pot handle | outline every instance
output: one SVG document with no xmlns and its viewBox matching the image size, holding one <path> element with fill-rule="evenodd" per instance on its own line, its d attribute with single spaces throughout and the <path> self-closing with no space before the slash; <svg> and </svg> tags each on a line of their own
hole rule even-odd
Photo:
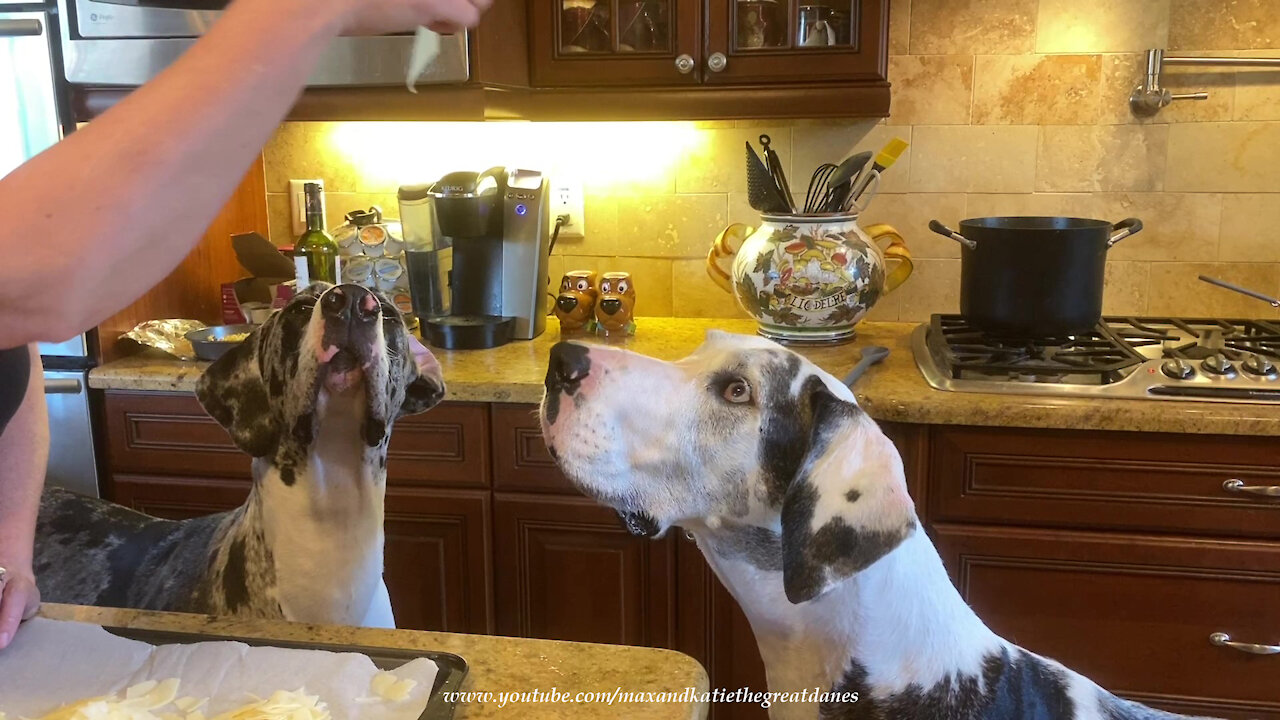
<svg viewBox="0 0 1280 720">
<path fill-rule="evenodd" d="M 730 225 L 718 235 L 707 256 L 706 267 L 709 276 L 721 289 L 732 294 L 733 290 L 733 281 L 730 271 L 725 270 L 722 266 L 721 261 L 727 259 L 731 261 L 746 238 L 752 234 L 754 228 L 741 223 L 735 223 Z"/>
<path fill-rule="evenodd" d="M 891 226 L 884 224 L 874 224 L 863 229 L 874 242 L 886 237 L 890 243 L 883 250 L 886 260 L 897 260 L 896 265 L 887 273 L 885 281 L 885 294 L 891 292 L 904 283 L 912 273 L 914 268 L 912 257 L 903 237 Z"/>
<path fill-rule="evenodd" d="M 970 250 L 976 249 L 977 243 L 970 239 L 947 227 L 937 220 L 931 220 L 928 226 L 930 230 L 938 234 L 958 242 Z"/>
<path fill-rule="evenodd" d="M 1106 246 L 1110 248 L 1120 241 L 1130 236 L 1139 232 L 1143 229 L 1143 224 L 1141 220 L 1136 218 L 1128 218 L 1116 223 L 1112 227 L 1112 232 Z"/>
</svg>

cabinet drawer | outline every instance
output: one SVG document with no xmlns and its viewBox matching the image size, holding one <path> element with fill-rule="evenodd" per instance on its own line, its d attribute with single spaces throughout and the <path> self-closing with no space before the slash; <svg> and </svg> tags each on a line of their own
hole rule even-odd
<svg viewBox="0 0 1280 720">
<path fill-rule="evenodd" d="M 1273 438 L 1231 437 L 1003 429 L 937 428 L 931 448 L 930 518 L 941 521 L 1160 532 L 1180 532 L 1229 536 L 1280 537 L 1280 500 L 1225 490 L 1224 483 L 1235 478 L 1249 486 L 1280 486 L 1280 444 Z"/>
<path fill-rule="evenodd" d="M 535 405 L 511 404 L 494 404 L 493 408 L 495 489 L 506 490 L 579 494 L 577 490 L 559 470 L 543 440 Z"/>
<path fill-rule="evenodd" d="M 954 582 L 978 615 L 998 634 L 1032 651 L 1056 659 L 1117 694 L 1174 711 L 1215 716 L 1280 718 L 1280 655 L 1258 656 L 1209 643 L 1210 634 L 1221 631 L 1242 642 L 1280 644 L 1280 544 L 1255 541 L 1210 541 L 1169 537 L 934 525 L 936 542 Z"/>
<path fill-rule="evenodd" d="M 118 474 L 113 476 L 108 500 L 152 516 L 175 520 L 183 520 L 222 512 L 239 507 L 248 497 L 252 483 L 249 481 L 217 478 L 173 477 Z"/>
<path fill-rule="evenodd" d="M 115 472 L 168 474 L 251 478 L 251 459 L 235 447 L 227 433 L 206 413 L 192 393 L 175 394 L 146 392 L 106 392 L 104 402 L 110 469 Z"/>
<path fill-rule="evenodd" d="M 394 486 L 422 486 L 433 485 L 487 487 L 489 474 L 489 413 L 486 405 L 471 403 L 444 403 L 423 414 L 402 418 L 395 423 L 388 451 L 388 484 Z"/>
<path fill-rule="evenodd" d="M 204 411 L 194 395 L 145 392 L 107 392 L 104 399 L 110 464 L 112 472 L 210 477 L 251 478 L 251 460 L 234 445 L 225 431 Z M 445 403 L 424 414 L 403 418 L 395 423 L 388 459 L 388 476 L 390 485 L 409 486 L 437 485 L 486 487 L 489 481 L 488 410 L 484 404 Z"/>
</svg>

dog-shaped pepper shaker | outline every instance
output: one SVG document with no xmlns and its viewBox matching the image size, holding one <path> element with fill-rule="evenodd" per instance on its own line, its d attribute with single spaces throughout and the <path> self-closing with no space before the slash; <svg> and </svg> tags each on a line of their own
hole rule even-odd
<svg viewBox="0 0 1280 720">
<path fill-rule="evenodd" d="M 595 328 L 595 319 L 594 314 L 598 295 L 596 272 L 588 270 L 573 270 L 565 273 L 555 303 L 555 315 L 560 320 L 561 333 L 593 332 Z"/>
<path fill-rule="evenodd" d="M 610 272 L 603 275 L 600 282 L 599 298 L 597 302 L 595 313 L 599 327 L 597 332 L 606 337 L 623 337 L 633 335 L 635 330 L 634 307 L 636 298 L 633 280 L 629 273 L 621 272 Z"/>
</svg>

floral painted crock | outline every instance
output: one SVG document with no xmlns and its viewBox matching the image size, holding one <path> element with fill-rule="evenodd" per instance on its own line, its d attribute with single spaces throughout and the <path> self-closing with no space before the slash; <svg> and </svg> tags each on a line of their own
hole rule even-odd
<svg viewBox="0 0 1280 720">
<path fill-rule="evenodd" d="M 855 326 L 883 295 L 899 287 L 913 271 L 911 256 L 901 235 L 889 225 L 879 224 L 860 228 L 855 214 L 814 216 L 796 215 L 764 215 L 758 229 L 740 223 L 729 226 L 717 238 L 707 258 L 707 272 L 721 288 L 735 295 L 740 307 L 759 322 L 759 334 L 778 341 L 792 343 L 834 343 L 852 339 Z M 727 271 L 721 264 L 731 258 L 733 267 Z M 876 242 L 888 240 L 883 250 Z"/>
</svg>

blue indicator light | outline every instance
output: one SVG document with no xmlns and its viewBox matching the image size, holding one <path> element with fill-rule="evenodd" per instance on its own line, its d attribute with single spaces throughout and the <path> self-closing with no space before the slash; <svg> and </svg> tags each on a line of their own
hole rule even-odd
<svg viewBox="0 0 1280 720">
<path fill-rule="evenodd" d="M 524 204 L 517 204 L 515 208 L 516 215 L 523 216 L 527 214 L 527 206 Z"/>
</svg>

